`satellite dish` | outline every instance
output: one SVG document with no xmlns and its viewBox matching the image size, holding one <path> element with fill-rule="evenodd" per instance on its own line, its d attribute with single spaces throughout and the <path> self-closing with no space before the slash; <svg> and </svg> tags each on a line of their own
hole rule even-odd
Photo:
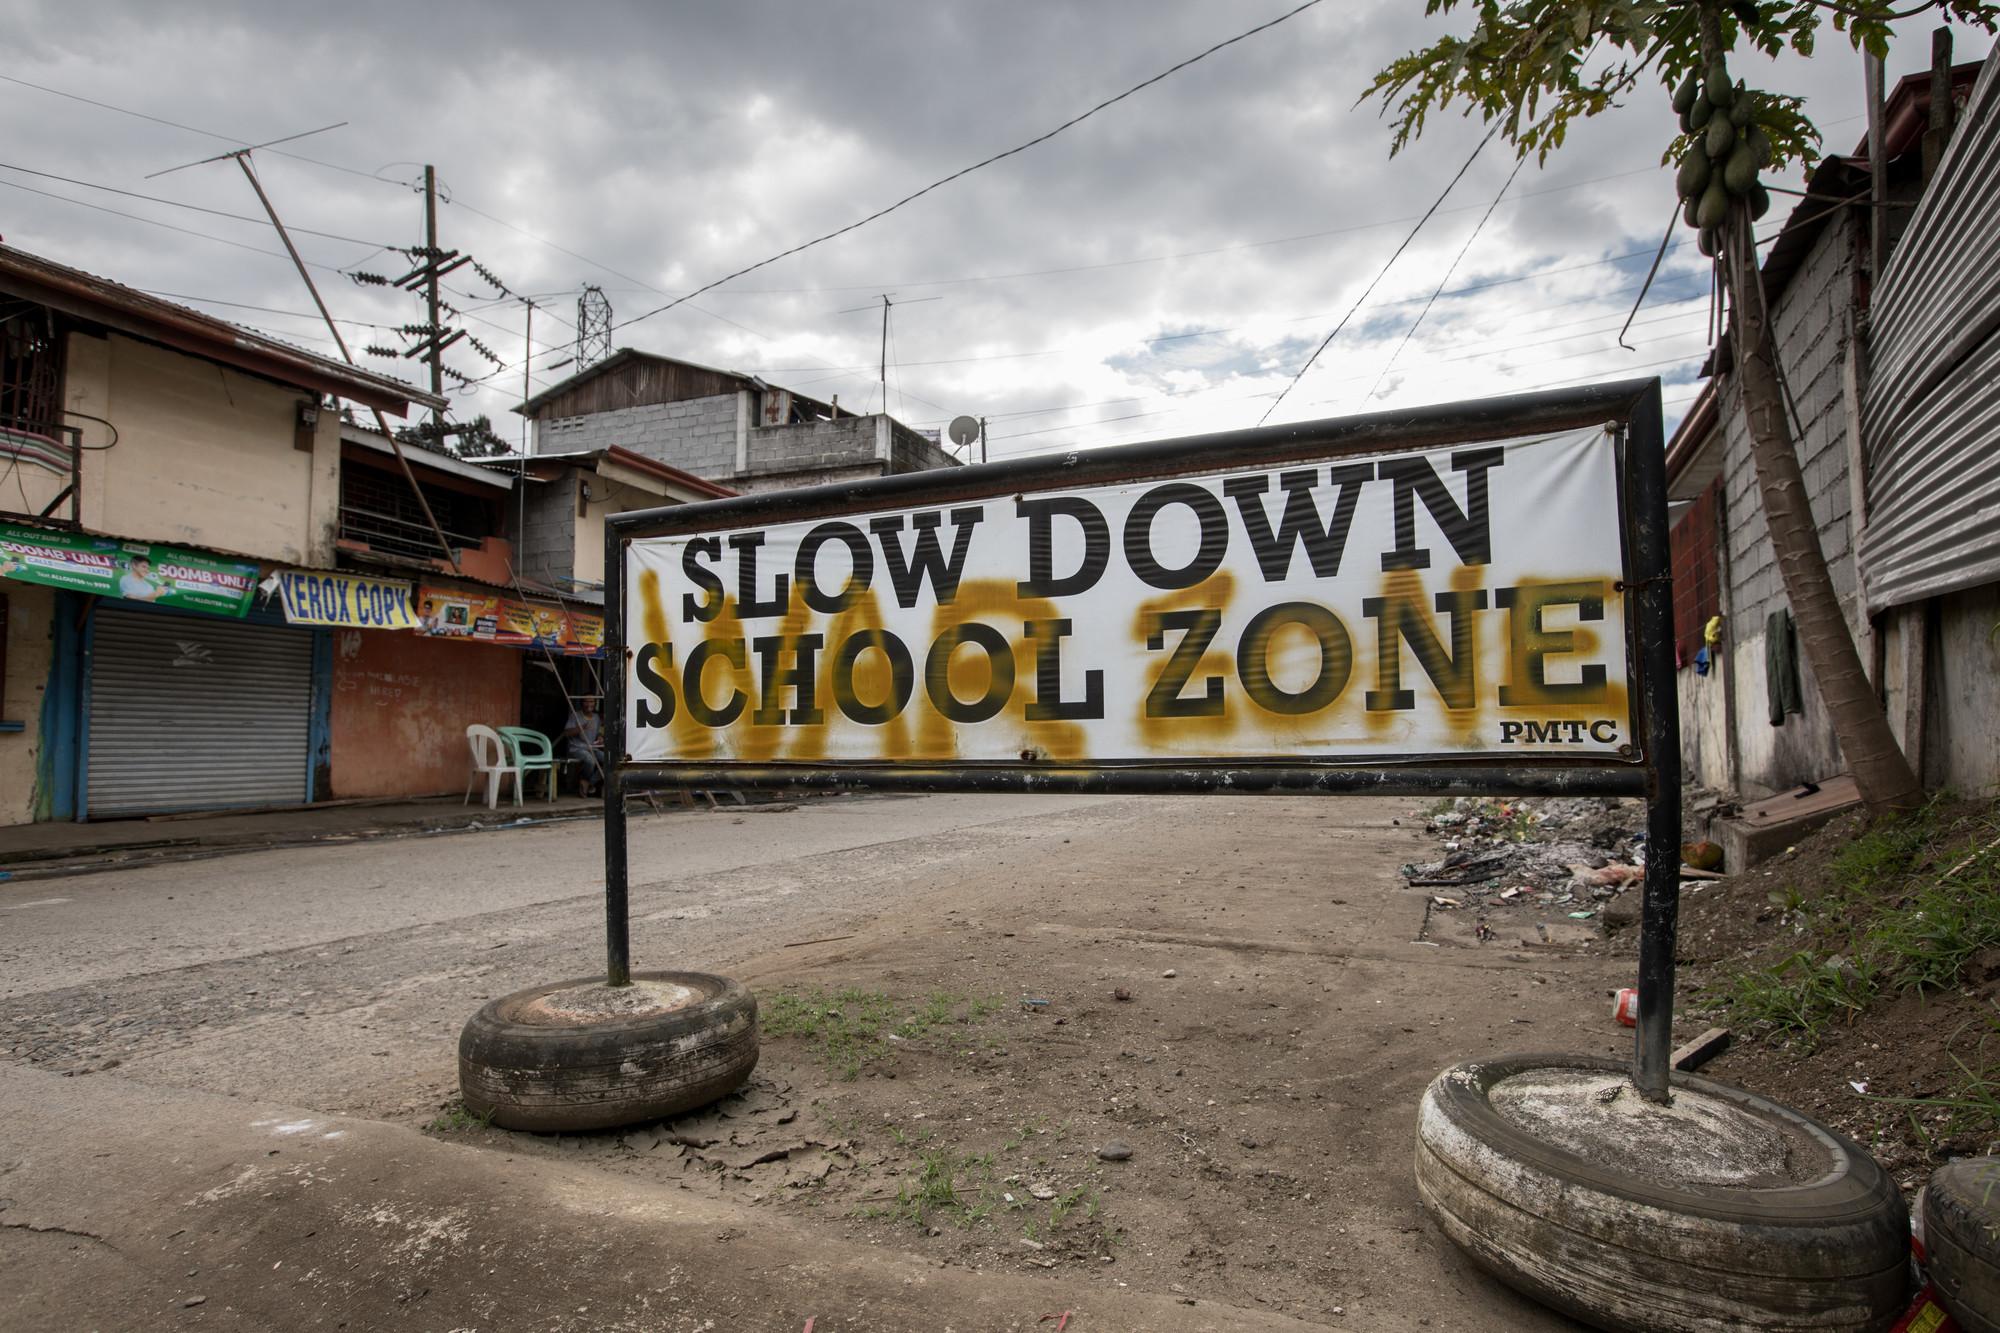
<svg viewBox="0 0 2000 1333">
<path fill-rule="evenodd" d="M 968 445 L 979 438 L 980 429 L 978 420 L 972 416 L 962 415 L 955 418 L 948 427 L 949 436 L 955 444 L 962 446 Z"/>
</svg>

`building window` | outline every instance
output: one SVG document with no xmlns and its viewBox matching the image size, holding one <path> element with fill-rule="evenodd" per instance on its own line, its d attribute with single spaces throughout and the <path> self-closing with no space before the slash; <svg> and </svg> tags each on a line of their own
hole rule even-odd
<svg viewBox="0 0 2000 1333">
<path fill-rule="evenodd" d="M 0 428 L 27 431 L 42 435 L 51 435 L 61 416 L 61 345 L 53 314 L 45 307 L 0 298 Z"/>
<path fill-rule="evenodd" d="M 1678 663 L 1691 663 L 1703 642 L 1703 630 L 1709 619 L 1721 613 L 1719 543 L 1721 528 L 1721 480 L 1718 476 L 1688 508 L 1670 530 L 1670 550 L 1673 585 L 1674 631 Z"/>
<path fill-rule="evenodd" d="M 407 480 L 399 474 L 348 460 L 343 463 L 341 478 L 340 539 L 364 545 L 371 551 L 427 560 L 443 558 L 436 538 Z M 453 548 L 475 549 L 497 532 L 495 506 L 487 499 L 435 485 L 420 483 L 424 498 Z"/>
</svg>

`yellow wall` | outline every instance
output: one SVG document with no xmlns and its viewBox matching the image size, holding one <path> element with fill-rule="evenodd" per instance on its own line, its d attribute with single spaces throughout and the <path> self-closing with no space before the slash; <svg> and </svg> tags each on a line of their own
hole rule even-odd
<svg viewBox="0 0 2000 1333">
<path fill-rule="evenodd" d="M 576 519 L 573 577 L 581 582 L 602 583 L 604 576 L 604 527 L 607 516 L 634 510 L 653 508 L 673 503 L 671 499 L 653 491 L 620 484 L 599 476 L 584 474 L 581 478 L 595 498 L 583 505 L 584 512 Z"/>
<path fill-rule="evenodd" d="M 55 473 L 39 466 L 22 463 L 14 466 L 0 466 L 0 511 L 31 515 L 41 513 L 69 484 L 69 473 Z M 53 516 L 57 518 L 67 518 L 69 501 L 66 497 Z"/>
<path fill-rule="evenodd" d="M 5 680 L 0 682 L 0 720 L 23 722 L 25 731 L 0 733 L 0 825 L 30 822 L 34 814 L 36 765 L 41 743 L 40 727 L 42 704 L 51 662 L 54 590 L 11 579 L 0 580 L 0 591 L 8 600 Z"/>
<path fill-rule="evenodd" d="M 336 414 L 323 410 L 310 451 L 294 447 L 299 405 L 314 396 L 114 333 L 102 338 L 72 334 L 66 351 L 66 404 L 72 411 L 106 419 L 118 429 L 117 445 L 84 455 L 83 516 L 86 529 L 120 537 L 207 547 L 284 563 L 331 565 L 338 504 L 339 441 Z M 76 415 L 87 447 L 108 444 L 112 435 L 102 425 Z"/>
</svg>

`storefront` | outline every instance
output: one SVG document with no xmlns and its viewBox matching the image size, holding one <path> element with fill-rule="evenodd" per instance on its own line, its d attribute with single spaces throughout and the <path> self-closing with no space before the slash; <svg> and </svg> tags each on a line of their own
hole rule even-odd
<svg viewBox="0 0 2000 1333">
<path fill-rule="evenodd" d="M 567 718 L 545 706 L 552 666 L 570 672 L 589 666 L 588 656 L 602 649 L 602 620 L 598 615 L 507 597 L 494 588 L 428 583 L 417 590 L 411 633 L 383 633 L 357 629 L 336 631 L 332 659 L 330 791 L 339 798 L 462 794 L 470 766 L 466 726 L 530 726 L 554 738 Z"/>
<path fill-rule="evenodd" d="M 95 818 L 184 810 L 305 804 L 314 799 L 313 720 L 316 631 L 276 624 L 152 611 L 140 606 L 107 601 L 91 610 L 86 651 L 84 815 Z"/>
<path fill-rule="evenodd" d="M 0 526 L 0 577 L 58 591 L 48 604 L 48 687 L 39 712 L 36 815 L 85 819 L 176 811 L 304 803 L 315 797 L 314 726 L 319 654 L 315 631 L 289 627 L 277 609 L 253 609 L 259 565 L 183 548 L 8 524 Z"/>
<path fill-rule="evenodd" d="M 0 524 L 0 589 L 13 590 L 5 641 L 18 650 L 0 659 L 11 731 L 1 758 L 22 781 L 13 818 L 100 819 L 210 810 L 282 808 L 326 800 L 450 795 L 462 792 L 469 767 L 466 726 L 530 725 L 555 738 L 567 719 L 566 699 L 592 688 L 603 623 L 596 612 L 505 596 L 500 590 L 337 571 L 262 567 L 195 550 Z"/>
</svg>

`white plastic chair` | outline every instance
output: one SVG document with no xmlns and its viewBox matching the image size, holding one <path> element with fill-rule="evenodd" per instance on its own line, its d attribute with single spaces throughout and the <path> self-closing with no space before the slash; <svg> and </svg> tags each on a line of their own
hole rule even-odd
<svg viewBox="0 0 2000 1333">
<path fill-rule="evenodd" d="M 519 764 L 510 762 L 510 749 L 495 729 L 479 724 L 469 724 L 464 731 L 471 751 L 472 767 L 462 804 L 468 803 L 474 786 L 482 774 L 486 779 L 486 808 L 496 810 L 503 779 L 510 774 L 514 779 L 514 802 L 517 807 L 522 804 L 522 773 Z"/>
</svg>

